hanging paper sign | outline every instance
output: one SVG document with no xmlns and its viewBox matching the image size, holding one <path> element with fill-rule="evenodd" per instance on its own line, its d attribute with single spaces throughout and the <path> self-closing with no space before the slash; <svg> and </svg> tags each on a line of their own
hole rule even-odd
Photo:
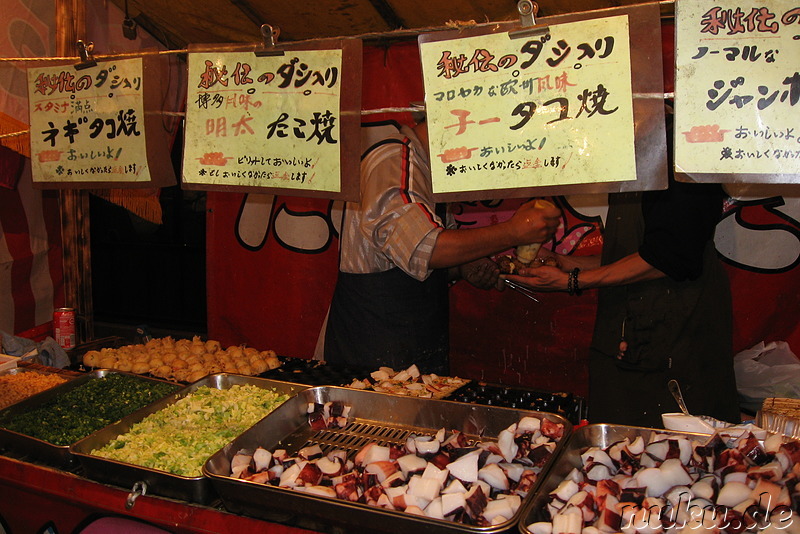
<svg viewBox="0 0 800 534">
<path fill-rule="evenodd" d="M 148 163 L 144 119 L 144 78 L 141 58 L 99 62 L 95 65 L 78 70 L 73 66 L 30 68 L 28 72 L 32 177 L 35 184 L 110 184 L 121 187 L 127 184 L 149 185 L 151 181 L 151 169 Z"/>
<path fill-rule="evenodd" d="M 548 34 L 514 39 L 503 33 L 442 41 L 424 42 L 420 45 L 424 79 L 434 193 L 441 193 L 636 180 L 636 170 L 628 24 L 628 16 L 617 16 L 548 26 Z"/>
<path fill-rule="evenodd" d="M 743 181 L 760 182 L 797 182 L 800 178 L 800 131 L 796 128 L 800 102 L 800 5 L 780 0 L 766 0 L 755 3 L 724 0 L 712 3 L 684 0 L 676 2 L 675 171 L 691 175 L 700 181 L 729 182 Z"/>
<path fill-rule="evenodd" d="M 210 189 L 266 188 L 288 190 L 302 196 L 310 193 L 336 195 L 342 192 L 343 108 L 343 49 L 322 49 L 318 50 L 287 50 L 284 54 L 259 57 L 251 51 L 206 51 L 189 53 L 189 73 L 183 169 L 183 183 Z"/>
</svg>

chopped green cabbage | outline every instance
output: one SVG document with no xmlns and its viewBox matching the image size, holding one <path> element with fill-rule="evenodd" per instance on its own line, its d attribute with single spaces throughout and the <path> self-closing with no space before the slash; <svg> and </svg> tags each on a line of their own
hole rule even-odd
<svg viewBox="0 0 800 534">
<path fill-rule="evenodd" d="M 119 436 L 91 454 L 127 463 L 164 471 L 181 476 L 196 477 L 202 475 L 201 467 L 209 457 L 288 399 L 288 395 L 248 384 L 219 389 L 203 386 L 183 398 L 133 425 L 128 432 Z"/>
</svg>

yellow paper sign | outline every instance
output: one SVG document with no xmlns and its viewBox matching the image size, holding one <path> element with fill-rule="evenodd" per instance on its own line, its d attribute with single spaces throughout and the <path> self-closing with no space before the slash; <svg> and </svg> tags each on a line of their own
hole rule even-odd
<svg viewBox="0 0 800 534">
<path fill-rule="evenodd" d="M 764 0 L 757 3 L 723 0 L 712 3 L 682 0 L 676 3 L 676 62 L 675 169 L 684 173 L 733 174 L 797 174 L 800 170 L 800 130 L 797 125 L 800 114 L 800 24 L 800 5 L 780 0 Z"/>
<path fill-rule="evenodd" d="M 251 52 L 198 52 L 189 55 L 189 85 L 186 119 L 186 138 L 183 167 L 183 182 L 199 184 L 287 188 L 300 190 L 340 192 L 340 104 L 342 61 L 341 49 L 314 51 L 291 51 L 282 56 L 257 57 Z"/>
<path fill-rule="evenodd" d="M 513 40 L 503 33 L 420 44 L 430 136 L 431 163 L 434 192 L 439 193 L 632 180 L 636 180 L 628 23 L 627 15 L 550 26 L 548 34 Z"/>
<path fill-rule="evenodd" d="M 116 61 L 98 62 L 96 66 L 78 70 L 73 66 L 34 68 L 28 69 L 28 80 L 30 115 L 32 177 L 34 182 L 150 182 L 145 137 L 144 120 L 142 59 L 136 58 Z"/>
</svg>

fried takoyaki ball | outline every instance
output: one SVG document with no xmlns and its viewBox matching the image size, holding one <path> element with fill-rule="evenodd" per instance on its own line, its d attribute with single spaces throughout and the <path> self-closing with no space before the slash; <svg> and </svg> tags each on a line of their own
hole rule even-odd
<svg viewBox="0 0 800 534">
<path fill-rule="evenodd" d="M 101 359 L 101 352 L 94 350 L 90 350 L 85 353 L 83 357 L 83 364 L 88 367 L 98 367 L 100 363 Z"/>
<path fill-rule="evenodd" d="M 150 368 L 149 363 L 140 361 L 141 362 L 134 362 L 131 369 L 132 372 L 138 374 L 144 374 L 150 372 Z"/>
</svg>

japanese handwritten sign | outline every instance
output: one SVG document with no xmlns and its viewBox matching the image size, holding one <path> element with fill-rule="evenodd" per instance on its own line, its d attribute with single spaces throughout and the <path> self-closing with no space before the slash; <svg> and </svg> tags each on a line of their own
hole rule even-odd
<svg viewBox="0 0 800 534">
<path fill-rule="evenodd" d="M 627 15 L 549 26 L 549 34 L 513 39 L 504 33 L 420 44 L 429 127 L 432 174 L 435 193 L 628 180 L 636 180 L 628 24 Z"/>
<path fill-rule="evenodd" d="M 143 80 L 142 60 L 138 58 L 98 63 L 96 66 L 77 71 L 73 66 L 34 68 L 28 69 L 32 173 L 34 182 L 149 182 L 150 178 L 144 129 Z"/>
<path fill-rule="evenodd" d="M 201 184 L 269 187 L 336 192 L 340 190 L 340 163 L 341 133 L 340 104 L 342 81 L 342 50 L 288 50 L 285 55 L 258 57 L 251 52 L 198 52 L 189 55 L 189 79 L 183 176 L 184 182 Z"/>
<path fill-rule="evenodd" d="M 676 47 L 676 65 L 675 167 L 679 172 L 717 174 L 796 174 L 800 172 L 800 130 L 797 119 L 800 114 L 800 3 L 783 0 L 766 0 L 756 3 L 723 0 L 711 2 L 692 1 L 676 3 L 677 42 Z"/>
</svg>

